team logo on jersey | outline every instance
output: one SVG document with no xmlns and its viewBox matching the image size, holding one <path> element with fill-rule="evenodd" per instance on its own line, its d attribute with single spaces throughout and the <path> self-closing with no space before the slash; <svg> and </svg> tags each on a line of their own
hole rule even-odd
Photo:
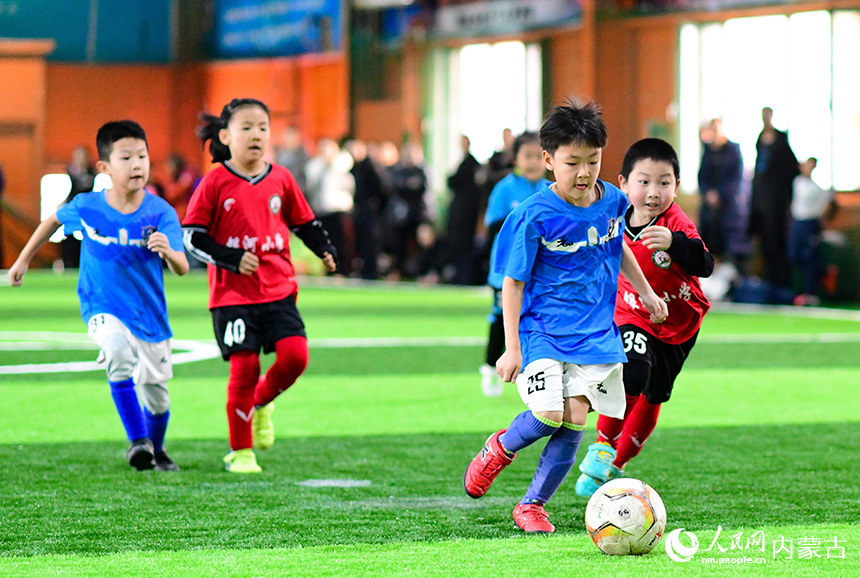
<svg viewBox="0 0 860 578">
<path fill-rule="evenodd" d="M 282 200 L 280 196 L 276 195 L 273 195 L 268 202 L 269 207 L 272 213 L 276 215 L 280 212 L 282 204 Z"/>
<path fill-rule="evenodd" d="M 142 232 L 141 237 L 144 243 L 146 244 L 153 233 L 157 231 L 157 227 L 152 225 L 142 226 Z"/>
<path fill-rule="evenodd" d="M 224 201 L 223 206 L 225 212 L 229 212 L 232 208 L 235 203 L 235 199 L 233 198 L 229 198 Z"/>
<path fill-rule="evenodd" d="M 664 269 L 668 269 L 672 264 L 672 260 L 670 256 L 666 251 L 662 250 L 652 252 L 652 260 L 655 265 L 660 268 Z"/>
</svg>

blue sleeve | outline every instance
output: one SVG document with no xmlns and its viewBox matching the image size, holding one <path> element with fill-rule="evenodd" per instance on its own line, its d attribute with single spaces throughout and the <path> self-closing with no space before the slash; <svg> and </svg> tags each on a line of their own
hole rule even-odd
<svg viewBox="0 0 860 578">
<path fill-rule="evenodd" d="M 181 226 L 177 215 L 175 211 L 172 207 L 168 207 L 168 209 L 163 212 L 159 222 L 158 230 L 167 236 L 171 249 L 178 251 L 184 251 L 184 246 Z"/>
<path fill-rule="evenodd" d="M 502 179 L 493 189 L 490 195 L 484 221 L 485 225 L 488 226 L 496 222 L 504 220 L 508 215 L 510 211 L 510 199 L 508 183 L 508 179 Z"/>
<path fill-rule="evenodd" d="M 526 281 L 530 280 L 541 238 L 540 234 L 534 224 L 526 219 L 526 211 L 514 211 L 506 220 L 497 238 L 498 248 L 495 271 L 519 281 Z"/>
<path fill-rule="evenodd" d="M 60 206 L 56 212 L 57 219 L 62 223 L 64 234 L 67 236 L 76 231 L 80 231 L 83 229 L 80 216 L 80 207 L 84 200 L 87 193 L 83 193 L 75 196 L 70 202 Z"/>
</svg>

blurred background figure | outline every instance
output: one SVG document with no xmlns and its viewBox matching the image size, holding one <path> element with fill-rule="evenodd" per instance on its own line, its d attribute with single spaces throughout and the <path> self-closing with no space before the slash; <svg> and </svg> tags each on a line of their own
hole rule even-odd
<svg viewBox="0 0 860 578">
<path fill-rule="evenodd" d="M 511 129 L 505 128 L 502 134 L 503 145 L 501 149 L 493 153 L 487 162 L 486 171 L 486 179 L 485 184 L 488 196 L 498 182 L 514 170 L 514 157 L 513 148 L 515 137 Z"/>
<path fill-rule="evenodd" d="M 88 149 L 83 145 L 78 145 L 73 151 L 66 171 L 71 180 L 71 189 L 63 204 L 67 204 L 80 193 L 92 191 L 97 173 L 94 165 L 90 160 Z M 61 243 L 62 260 L 64 268 L 79 268 L 81 241 L 70 234 Z"/>
<path fill-rule="evenodd" d="M 786 249 L 793 180 L 799 173 L 798 163 L 796 157 L 789 144 L 787 134 L 776 129 L 772 123 L 773 111 L 770 107 L 764 107 L 762 111 L 763 128 L 756 142 L 756 161 L 751 194 L 751 207 L 749 229 L 750 235 L 758 240 L 764 263 L 764 279 L 775 286 L 787 286 L 789 279 L 789 273 Z"/>
<path fill-rule="evenodd" d="M 423 151 L 418 143 L 407 143 L 401 146 L 399 160 L 388 169 L 391 193 L 386 206 L 385 219 L 388 230 L 386 237 L 386 249 L 393 257 L 393 269 L 389 275 L 390 280 L 402 278 L 416 278 L 419 272 L 416 258 L 419 248 L 417 232 L 420 225 L 430 221 L 430 209 L 427 198 L 429 187 L 428 177 L 423 165 Z"/>
<path fill-rule="evenodd" d="M 811 157 L 799 165 L 800 174 L 796 176 L 793 182 L 793 198 L 791 204 L 792 225 L 789 232 L 788 251 L 788 258 L 800 279 L 800 294 L 795 298 L 794 305 L 820 305 L 821 280 L 826 270 L 820 248 L 822 231 L 827 221 L 833 217 L 836 208 L 833 191 L 822 189 L 812 178 L 812 174 L 817 164 L 817 158 Z"/>
<path fill-rule="evenodd" d="M 373 280 L 379 278 L 379 254 L 381 250 L 380 229 L 381 210 L 386 199 L 383 180 L 376 165 L 370 156 L 365 141 L 353 139 L 345 142 L 345 149 L 353 157 L 353 166 L 351 170 L 355 185 L 354 204 L 352 216 L 354 229 L 355 249 L 358 259 L 355 268 L 362 279 Z"/>
<path fill-rule="evenodd" d="M 446 238 L 446 262 L 452 266 L 453 271 L 450 279 L 442 279 L 457 284 L 475 284 L 473 263 L 476 231 L 482 202 L 482 185 L 479 178 L 481 165 L 470 152 L 470 139 L 465 135 L 460 138 L 463 158 L 455 172 L 449 176 L 447 183 L 451 193 L 451 200 L 448 208 Z"/>
<path fill-rule="evenodd" d="M 338 274 L 348 275 L 351 270 L 353 229 L 351 215 L 354 205 L 355 179 L 350 171 L 353 167 L 353 158 L 332 139 L 321 139 L 318 144 L 316 155 L 309 160 L 305 167 L 306 187 L 303 191 L 316 216 L 322 223 L 323 227 L 329 234 L 331 242 L 338 252 Z"/>
<path fill-rule="evenodd" d="M 180 153 L 172 152 L 168 157 L 159 173 L 154 180 L 159 194 L 164 199 L 175 209 L 180 220 L 184 219 L 191 196 L 202 177 L 198 172 L 188 165 Z"/>
<path fill-rule="evenodd" d="M 305 168 L 310 158 L 303 144 L 300 131 L 295 127 L 289 126 L 284 130 L 282 144 L 275 148 L 275 162 L 280 165 L 286 167 L 293 175 L 300 189 L 304 192 L 306 185 Z"/>
<path fill-rule="evenodd" d="M 748 252 L 747 219 L 747 200 L 743 192 L 743 161 L 740 145 L 728 139 L 724 131 L 722 118 L 715 118 L 708 125 L 698 177 L 699 190 L 701 195 L 699 232 L 710 252 L 718 260 L 718 265 L 725 264 L 733 265 L 735 270 L 743 274 L 745 259 Z"/>
</svg>

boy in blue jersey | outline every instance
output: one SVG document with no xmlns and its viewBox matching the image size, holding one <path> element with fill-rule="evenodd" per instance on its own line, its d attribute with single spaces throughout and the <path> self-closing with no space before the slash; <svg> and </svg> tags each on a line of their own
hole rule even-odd
<svg viewBox="0 0 860 578">
<path fill-rule="evenodd" d="M 497 253 L 496 237 L 506 218 L 516 206 L 549 183 L 544 178 L 545 170 L 540 143 L 537 133 L 525 132 L 516 138 L 513 145 L 514 171 L 502 179 L 493 189 L 489 198 L 484 220 L 491 245 L 490 268 L 487 283 L 493 290 L 493 304 L 488 319 L 490 326 L 489 336 L 486 351 L 486 362 L 480 369 L 482 380 L 482 391 L 487 396 L 500 396 L 503 391 L 503 385 L 494 365 L 504 351 L 504 331 L 501 306 L 501 292 L 504 275 L 494 271 Z"/>
<path fill-rule="evenodd" d="M 621 365 L 626 359 L 619 331 L 613 320 L 619 271 L 632 285 L 655 324 L 667 318 L 667 305 L 654 293 L 621 236 L 628 199 L 617 187 L 597 179 L 608 134 L 595 103 L 579 106 L 571 101 L 555 108 L 546 118 L 539 133 L 545 167 L 554 173 L 555 181 L 523 202 L 507 218 L 499 234 L 496 271 L 503 274 L 502 301 L 506 350 L 495 366 L 505 382 L 515 381 L 528 410 L 518 415 L 508 427 L 492 434 L 464 473 L 464 489 L 474 499 L 484 495 L 500 471 L 512 462 L 517 452 L 544 437 L 548 438 L 529 489 L 513 511 L 514 522 L 527 533 L 547 533 L 555 530 L 544 507 L 573 466 L 589 410 L 621 418 L 626 408 Z"/>
<path fill-rule="evenodd" d="M 100 348 L 99 361 L 105 362 L 112 397 L 131 445 L 127 454 L 129 464 L 138 470 L 154 469 L 166 471 L 179 469 L 164 451 L 163 444 L 170 414 L 167 381 L 172 375 L 170 336 L 164 292 L 162 259 L 173 273 L 184 276 L 189 266 L 184 252 L 180 224 L 175 210 L 164 200 L 147 192 L 145 188 L 150 172 L 149 150 L 144 130 L 135 121 L 123 120 L 104 124 L 97 133 L 98 171 L 111 176 L 112 188 L 78 195 L 39 225 L 8 273 L 12 286 L 20 285 L 30 261 L 37 251 L 62 224 L 66 234 L 83 231 L 78 287 L 82 318 L 88 324 L 88 333 Z M 141 410 L 138 393 L 144 406 Z"/>
</svg>

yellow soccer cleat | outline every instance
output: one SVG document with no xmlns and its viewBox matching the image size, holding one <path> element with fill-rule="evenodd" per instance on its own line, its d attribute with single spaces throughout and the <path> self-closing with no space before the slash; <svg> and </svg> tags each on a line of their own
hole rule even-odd
<svg viewBox="0 0 860 578">
<path fill-rule="evenodd" d="M 262 406 L 256 408 L 252 419 L 252 428 L 254 443 L 254 447 L 260 450 L 269 450 L 273 445 L 275 440 L 273 422 L 272 424 L 271 416 L 274 410 L 274 402 L 270 402 L 268 405 Z"/>
<path fill-rule="evenodd" d="M 233 450 L 223 458 L 227 471 L 240 474 L 259 473 L 263 470 L 257 463 L 255 455 L 252 449 Z"/>
</svg>

